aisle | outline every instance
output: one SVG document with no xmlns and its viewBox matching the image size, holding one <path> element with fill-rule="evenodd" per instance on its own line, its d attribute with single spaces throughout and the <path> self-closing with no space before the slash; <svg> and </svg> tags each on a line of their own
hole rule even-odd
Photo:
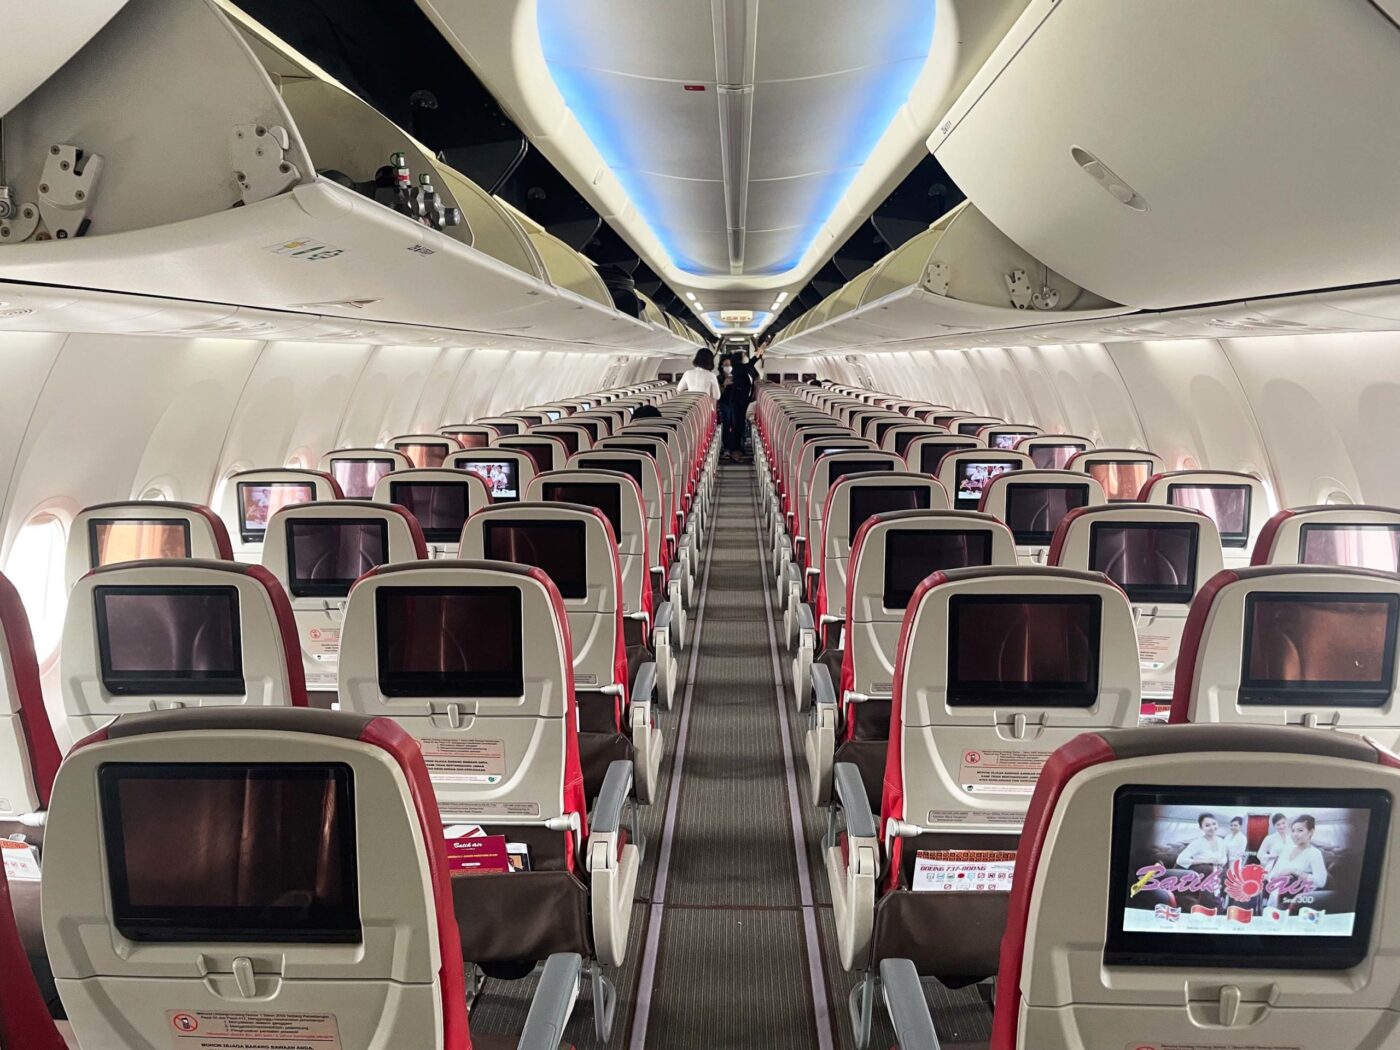
<svg viewBox="0 0 1400 1050">
<path fill-rule="evenodd" d="M 716 1047 L 808 1050 L 831 1047 L 830 1025 L 813 1009 L 812 988 L 825 982 L 813 977 L 807 947 L 816 943 L 816 923 L 802 865 L 800 828 L 795 840 L 791 812 L 791 753 L 785 755 L 783 721 L 774 688 L 774 666 L 762 565 L 754 524 L 754 475 L 752 466 L 721 466 L 714 543 L 709 565 L 693 690 L 680 711 L 684 737 L 673 829 L 661 847 L 648 950 L 644 957 L 637 1014 L 629 1046 L 685 1050 Z"/>
</svg>

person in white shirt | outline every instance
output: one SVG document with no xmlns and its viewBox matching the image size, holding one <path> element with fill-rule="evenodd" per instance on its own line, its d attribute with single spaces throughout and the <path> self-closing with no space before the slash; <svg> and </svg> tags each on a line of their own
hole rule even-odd
<svg viewBox="0 0 1400 1050">
<path fill-rule="evenodd" d="M 1176 868 L 1191 868 L 1195 866 L 1203 866 L 1224 867 L 1228 862 L 1228 854 L 1225 840 L 1220 834 L 1219 820 L 1212 813 L 1202 813 L 1197 820 L 1202 834 L 1186 847 L 1177 858 Z"/>
<path fill-rule="evenodd" d="M 1271 819 L 1272 832 L 1261 845 L 1258 854 L 1259 862 L 1267 868 L 1271 868 L 1289 842 L 1289 822 L 1287 816 L 1282 813 L 1275 813 Z"/>
<path fill-rule="evenodd" d="M 1289 832 L 1290 841 L 1278 857 L 1269 873 L 1270 880 L 1289 875 L 1294 880 L 1305 878 L 1311 882 L 1311 890 L 1304 890 L 1303 894 L 1325 888 L 1328 876 L 1324 857 L 1320 849 L 1312 844 L 1316 821 L 1312 816 L 1304 814 L 1292 820 Z M 1271 904 L 1277 906 L 1282 903 L 1281 894 L 1276 891 L 1271 896 Z"/>
<path fill-rule="evenodd" d="M 1230 833 L 1226 841 L 1227 855 L 1231 862 L 1238 861 L 1242 862 L 1248 849 L 1248 841 L 1244 831 L 1244 820 L 1240 817 L 1233 817 L 1229 822 Z"/>
<path fill-rule="evenodd" d="M 720 397 L 720 388 L 715 374 L 713 353 L 708 348 L 700 348 L 693 359 L 693 367 L 687 370 L 680 378 L 677 388 L 678 393 L 699 393 L 706 394 L 718 401 Z"/>
</svg>

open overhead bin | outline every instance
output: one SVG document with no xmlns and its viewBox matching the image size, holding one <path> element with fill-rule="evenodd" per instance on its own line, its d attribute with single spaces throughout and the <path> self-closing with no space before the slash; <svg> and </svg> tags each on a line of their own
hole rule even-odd
<svg viewBox="0 0 1400 1050">
<path fill-rule="evenodd" d="M 1384 12 L 1392 0 L 1332 0 L 1273 3 L 1204 0 L 1141 4 L 1119 0 L 1034 0 L 938 126 L 928 145 L 950 176 L 999 229 L 1051 268 L 1099 294 L 1140 309 L 1165 309 L 1372 284 L 1400 279 L 1400 199 L 1395 172 L 1400 171 L 1400 28 Z"/>
<path fill-rule="evenodd" d="M 0 279 L 275 312 L 442 329 L 479 345 L 499 338 L 665 352 L 679 342 L 670 328 L 616 311 L 590 263 L 546 234 L 533 235 L 505 208 L 327 75 L 231 7 L 209 0 L 131 0 L 74 55 L 3 116 L 3 170 L 17 208 L 0 222 Z"/>
<path fill-rule="evenodd" d="M 784 352 L 816 352 L 897 345 L 898 350 L 915 348 L 919 340 L 987 331 L 1002 331 L 1057 322 L 1116 316 L 1130 311 L 1089 292 L 1045 266 L 1006 237 L 966 201 L 821 302 L 778 335 L 775 347 Z"/>
</svg>

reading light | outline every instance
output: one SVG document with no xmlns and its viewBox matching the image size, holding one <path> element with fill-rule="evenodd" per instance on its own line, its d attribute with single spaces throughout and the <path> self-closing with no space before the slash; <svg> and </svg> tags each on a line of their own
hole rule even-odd
<svg viewBox="0 0 1400 1050">
<path fill-rule="evenodd" d="M 686 292 L 686 297 L 693 302 L 697 300 L 697 296 L 692 292 Z"/>
</svg>

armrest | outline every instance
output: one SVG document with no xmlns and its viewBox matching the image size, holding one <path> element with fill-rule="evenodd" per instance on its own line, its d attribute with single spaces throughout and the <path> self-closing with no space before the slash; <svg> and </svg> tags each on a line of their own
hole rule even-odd
<svg viewBox="0 0 1400 1050">
<path fill-rule="evenodd" d="M 678 564 L 673 564 L 667 576 L 667 584 L 679 583 L 683 581 L 681 566 Z"/>
<path fill-rule="evenodd" d="M 654 661 L 647 661 L 638 668 L 637 676 L 632 684 L 630 696 L 633 703 L 646 703 L 651 701 L 655 691 L 657 675 L 656 665 Z"/>
<path fill-rule="evenodd" d="M 811 670 L 814 699 L 814 703 L 818 705 L 827 704 L 835 706 L 837 702 L 829 668 L 823 663 L 814 663 Z"/>
<path fill-rule="evenodd" d="M 872 811 L 858 767 L 851 763 L 842 762 L 835 765 L 833 772 L 833 787 L 846 816 L 846 827 L 851 837 L 872 839 L 878 836 L 876 817 Z"/>
<path fill-rule="evenodd" d="M 517 1044 L 517 1050 L 558 1050 L 564 1036 L 564 1031 L 579 993 L 582 970 L 582 959 L 578 953 L 557 953 L 549 956 L 544 966 L 528 1012 L 524 1028 Z"/>
<path fill-rule="evenodd" d="M 629 760 L 617 760 L 610 763 L 588 824 L 590 834 L 614 834 L 620 829 L 622 814 L 632 790 L 633 766 Z"/>
<path fill-rule="evenodd" d="M 940 1050 L 940 1045 L 919 977 L 912 961 L 908 959 L 886 959 L 881 962 L 879 971 L 883 997 L 897 1037 L 897 1044 L 900 1050 Z"/>
<path fill-rule="evenodd" d="M 660 603 L 655 612 L 654 619 L 652 627 L 654 632 L 663 629 L 670 629 L 673 619 L 673 611 L 671 602 L 665 601 Z"/>
<path fill-rule="evenodd" d="M 797 610 L 797 628 L 799 632 L 804 631 L 815 631 L 815 625 L 811 608 L 807 603 L 799 603 Z M 828 674 L 828 685 L 830 684 L 829 673 Z"/>
</svg>

